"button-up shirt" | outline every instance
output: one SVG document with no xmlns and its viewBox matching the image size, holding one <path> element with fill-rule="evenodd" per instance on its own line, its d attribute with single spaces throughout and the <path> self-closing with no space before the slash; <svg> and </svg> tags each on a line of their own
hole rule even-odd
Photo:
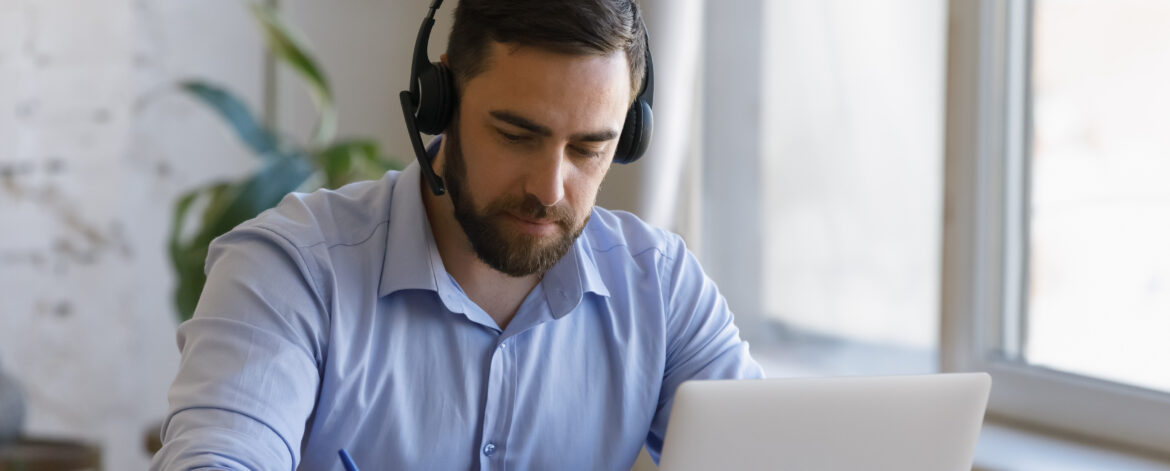
<svg viewBox="0 0 1170 471">
<path fill-rule="evenodd" d="M 643 444 L 657 461 L 677 385 L 689 379 L 761 378 L 761 368 L 752 360 L 723 298 L 678 236 L 647 225 L 629 213 L 594 208 L 582 234 L 525 299 L 504 330 L 466 295 L 442 264 L 422 202 L 419 169 L 414 165 L 376 181 L 352 184 L 338 190 L 289 195 L 280 204 L 213 242 L 207 261 L 208 279 L 194 317 L 179 327 L 180 369 L 169 394 L 170 410 L 163 429 L 164 445 L 151 466 L 155 469 L 341 470 L 338 450 L 345 448 L 361 469 L 629 469 Z"/>
</svg>

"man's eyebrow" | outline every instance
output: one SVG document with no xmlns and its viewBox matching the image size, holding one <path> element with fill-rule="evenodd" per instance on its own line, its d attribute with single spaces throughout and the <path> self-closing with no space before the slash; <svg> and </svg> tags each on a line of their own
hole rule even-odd
<svg viewBox="0 0 1170 471">
<path fill-rule="evenodd" d="M 536 134 L 547 137 L 552 135 L 551 129 L 545 126 L 540 125 L 528 119 L 508 111 L 498 110 L 492 110 L 489 114 L 494 118 L 514 126 L 519 127 Z"/>
<path fill-rule="evenodd" d="M 575 134 L 570 138 L 574 141 L 591 142 L 604 142 L 612 140 L 618 137 L 618 132 L 613 130 L 606 130 L 602 131 Z"/>
<path fill-rule="evenodd" d="M 494 110 L 489 112 L 490 116 L 498 120 L 523 129 L 541 136 L 547 137 L 553 134 L 551 129 L 545 126 L 536 123 L 526 118 L 509 111 L 501 110 Z M 618 137 L 618 132 L 614 130 L 604 130 L 592 132 L 580 133 L 571 136 L 571 140 L 587 142 L 603 142 L 612 140 Z"/>
</svg>

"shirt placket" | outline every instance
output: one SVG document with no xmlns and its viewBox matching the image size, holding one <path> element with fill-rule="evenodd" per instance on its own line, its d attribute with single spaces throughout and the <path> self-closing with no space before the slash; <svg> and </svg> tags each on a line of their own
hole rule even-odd
<svg viewBox="0 0 1170 471">
<path fill-rule="evenodd" d="M 516 374 L 515 347 L 510 340 L 501 337 L 493 351 L 488 374 L 487 390 L 481 443 L 479 447 L 481 470 L 502 470 L 507 449 L 507 440 L 512 418 L 515 394 Z"/>
</svg>

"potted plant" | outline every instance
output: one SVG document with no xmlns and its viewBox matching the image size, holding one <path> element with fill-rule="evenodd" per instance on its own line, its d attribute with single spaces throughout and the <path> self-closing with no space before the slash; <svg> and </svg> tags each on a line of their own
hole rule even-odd
<svg viewBox="0 0 1170 471">
<path fill-rule="evenodd" d="M 308 51 L 305 41 L 281 19 L 274 9 L 261 3 L 248 2 L 249 9 L 263 32 L 269 49 L 275 58 L 289 67 L 303 80 L 310 92 L 318 114 L 315 130 L 307 142 L 301 143 L 281 135 L 258 120 L 236 95 L 220 86 L 202 81 L 193 80 L 180 82 L 180 89 L 209 107 L 227 122 L 236 135 L 261 162 L 260 169 L 240 179 L 211 182 L 183 194 L 177 201 L 170 230 L 169 252 L 177 278 L 174 300 L 181 322 L 192 316 L 206 280 L 204 268 L 210 242 L 239 224 L 276 205 L 285 194 L 298 190 L 307 191 L 321 187 L 335 188 L 353 181 L 378 178 L 388 170 L 400 169 L 401 165 L 383 157 L 375 140 L 359 138 L 338 140 L 336 136 L 337 112 L 326 75 Z"/>
<path fill-rule="evenodd" d="M 387 171 L 401 169 L 402 165 L 381 155 L 375 140 L 364 138 L 336 139 L 337 111 L 330 86 L 324 71 L 310 53 L 305 40 L 283 20 L 273 8 L 257 2 L 247 2 L 250 11 L 264 35 L 271 54 L 303 80 L 313 99 L 318 115 L 315 130 L 307 142 L 298 142 L 265 125 L 234 93 L 216 84 L 198 80 L 180 81 L 179 88 L 220 116 L 261 163 L 259 169 L 241 178 L 207 183 L 182 194 L 176 202 L 169 235 L 169 254 L 177 279 L 174 300 L 179 321 L 191 319 L 206 280 L 204 266 L 211 241 L 243 222 L 274 206 L 289 192 L 338 187 L 354 181 L 378 178 Z M 146 431 L 145 446 L 152 455 L 162 447 L 159 422 Z"/>
</svg>

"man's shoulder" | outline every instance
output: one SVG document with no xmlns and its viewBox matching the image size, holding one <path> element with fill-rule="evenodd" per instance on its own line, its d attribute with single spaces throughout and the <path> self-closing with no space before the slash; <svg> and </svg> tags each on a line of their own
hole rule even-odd
<svg viewBox="0 0 1170 471">
<path fill-rule="evenodd" d="M 307 193 L 295 192 L 286 195 L 278 205 L 243 223 L 234 230 L 260 229 L 274 233 L 299 248 L 323 244 L 327 246 L 356 244 L 368 239 L 373 232 L 389 220 L 392 193 L 400 171 L 387 172 L 381 179 L 356 182 L 334 189 L 321 189 Z"/>
<path fill-rule="evenodd" d="M 583 235 L 588 238 L 589 246 L 595 256 L 609 254 L 635 257 L 652 251 L 668 257 L 673 257 L 683 243 L 678 235 L 645 222 L 634 214 L 619 210 L 610 210 L 599 207 L 594 207 L 590 220 Z"/>
</svg>

